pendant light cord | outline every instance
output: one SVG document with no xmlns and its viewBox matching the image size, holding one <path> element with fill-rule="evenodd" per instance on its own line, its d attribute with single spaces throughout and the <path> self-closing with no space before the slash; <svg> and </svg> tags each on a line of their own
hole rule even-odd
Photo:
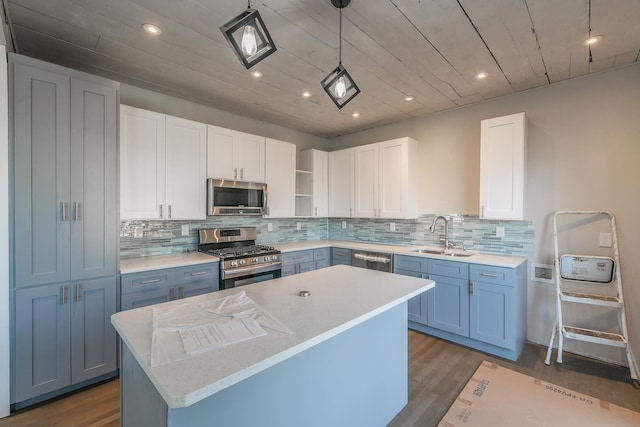
<svg viewBox="0 0 640 427">
<path fill-rule="evenodd" d="M 341 1 L 341 6 L 339 11 L 340 15 L 339 26 L 339 65 L 341 65 L 342 44 L 342 3 Z"/>
</svg>

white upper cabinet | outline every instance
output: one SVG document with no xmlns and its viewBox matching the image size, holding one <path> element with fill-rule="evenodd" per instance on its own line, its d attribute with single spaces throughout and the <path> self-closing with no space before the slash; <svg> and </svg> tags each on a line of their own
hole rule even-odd
<svg viewBox="0 0 640 427">
<path fill-rule="evenodd" d="M 207 177 L 212 178 L 256 182 L 265 182 L 265 138 L 258 136 L 210 125 L 207 128 Z"/>
<path fill-rule="evenodd" d="M 356 217 L 378 217 L 378 191 L 379 145 L 377 143 L 356 147 L 355 150 L 355 156 L 354 171 L 355 181 L 354 204 Z"/>
<path fill-rule="evenodd" d="M 415 190 L 417 174 L 417 142 L 408 138 L 400 138 L 379 143 L 378 198 L 378 216 L 384 218 L 408 218 L 417 217 L 417 195 Z"/>
<path fill-rule="evenodd" d="M 120 213 L 121 219 L 206 219 L 206 213 L 206 124 L 195 122 L 128 106 L 120 105 L 120 178 L 121 198 Z"/>
<path fill-rule="evenodd" d="M 296 175 L 296 145 L 272 139 L 266 138 L 265 165 L 265 175 L 267 186 L 267 211 L 266 216 L 271 218 L 282 217 L 291 217 L 295 216 L 295 197 Z"/>
<path fill-rule="evenodd" d="M 524 219 L 525 179 L 526 175 L 526 121 L 524 113 L 510 115 L 481 121 L 480 190 L 480 218 L 487 219 L 498 219 L 519 220 Z"/>
<path fill-rule="evenodd" d="M 373 144 L 355 147 L 354 152 L 354 208 L 356 217 L 401 218 L 417 218 L 416 186 L 417 172 L 417 142 L 410 138 L 405 137 Z"/>
<path fill-rule="evenodd" d="M 160 211 L 165 202 L 165 115 L 124 105 L 120 105 L 120 219 L 161 219 Z"/>
<path fill-rule="evenodd" d="M 206 135 L 207 129 L 205 124 L 170 116 L 166 116 L 166 196 L 165 200 L 168 210 L 165 217 L 169 219 L 183 220 L 192 219 L 206 219 Z"/>
<path fill-rule="evenodd" d="M 296 216 L 328 217 L 328 152 L 313 149 L 309 149 L 300 152 L 299 170 L 297 171 L 296 194 Z"/>
<path fill-rule="evenodd" d="M 354 185 L 354 160 L 355 148 L 349 148 L 347 149 L 339 150 L 328 153 L 328 171 L 329 217 L 353 217 Z"/>
</svg>

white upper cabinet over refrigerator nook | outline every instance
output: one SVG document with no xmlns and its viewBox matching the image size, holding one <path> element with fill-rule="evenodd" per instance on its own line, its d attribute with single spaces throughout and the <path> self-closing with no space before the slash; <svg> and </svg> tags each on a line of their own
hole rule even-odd
<svg viewBox="0 0 640 427">
<path fill-rule="evenodd" d="M 354 217 L 354 212 L 353 208 L 354 200 L 354 160 L 355 148 L 346 149 L 329 152 L 328 165 L 328 171 L 329 217 Z"/>
<path fill-rule="evenodd" d="M 229 129 L 208 125 L 207 130 L 207 178 L 224 179 L 265 183 L 265 138 Z"/>
<path fill-rule="evenodd" d="M 527 140 L 525 112 L 481 121 L 480 190 L 480 218 L 491 219 L 520 220 L 524 219 L 525 180 L 526 174 L 526 144 Z"/>
<path fill-rule="evenodd" d="M 417 170 L 417 142 L 411 138 L 406 137 L 357 147 L 354 152 L 354 217 L 395 218 L 417 218 L 416 188 Z"/>
<path fill-rule="evenodd" d="M 206 203 L 206 125 L 201 123 L 128 106 L 120 105 L 120 157 L 121 219 L 205 219 Z"/>
<path fill-rule="evenodd" d="M 266 145 L 265 175 L 268 193 L 267 198 L 267 209 L 266 216 L 271 218 L 284 217 L 291 217 L 295 216 L 295 196 L 296 174 L 296 145 L 289 143 L 267 138 Z"/>
</svg>

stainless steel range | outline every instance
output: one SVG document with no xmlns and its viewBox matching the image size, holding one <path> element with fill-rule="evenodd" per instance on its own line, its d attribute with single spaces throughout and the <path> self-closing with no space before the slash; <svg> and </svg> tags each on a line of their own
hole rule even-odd
<svg viewBox="0 0 640 427">
<path fill-rule="evenodd" d="M 200 229 L 198 250 L 220 258 L 220 289 L 226 289 L 281 277 L 281 252 L 272 246 L 255 244 L 256 236 L 256 227 L 240 227 L 238 228 L 210 229 Z"/>
</svg>

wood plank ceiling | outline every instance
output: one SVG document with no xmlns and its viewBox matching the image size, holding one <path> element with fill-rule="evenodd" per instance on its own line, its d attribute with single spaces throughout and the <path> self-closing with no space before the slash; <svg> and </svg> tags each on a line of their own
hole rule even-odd
<svg viewBox="0 0 640 427">
<path fill-rule="evenodd" d="M 640 49 L 640 0 L 354 0 L 343 11 L 343 63 L 363 92 L 342 110 L 338 110 L 322 90 L 319 83 L 338 63 L 338 38 L 339 12 L 328 0 L 255 0 L 251 5 L 260 12 L 279 50 L 250 71 L 259 70 L 264 76 L 257 80 L 239 63 L 218 28 L 245 9 L 247 3 L 240 0 L 3 0 L 16 52 L 207 105 L 216 108 L 326 138 L 330 138 L 478 102 L 638 61 Z M 151 37 L 142 30 L 143 23 L 153 23 L 162 28 L 161 36 Z M 590 35 L 603 34 L 605 39 L 590 48 L 583 43 Z M 475 78 L 480 71 L 489 74 L 483 81 Z M 312 93 L 308 100 L 300 95 L 305 91 Z M 416 96 L 414 101 L 405 101 L 405 95 Z"/>
</svg>

